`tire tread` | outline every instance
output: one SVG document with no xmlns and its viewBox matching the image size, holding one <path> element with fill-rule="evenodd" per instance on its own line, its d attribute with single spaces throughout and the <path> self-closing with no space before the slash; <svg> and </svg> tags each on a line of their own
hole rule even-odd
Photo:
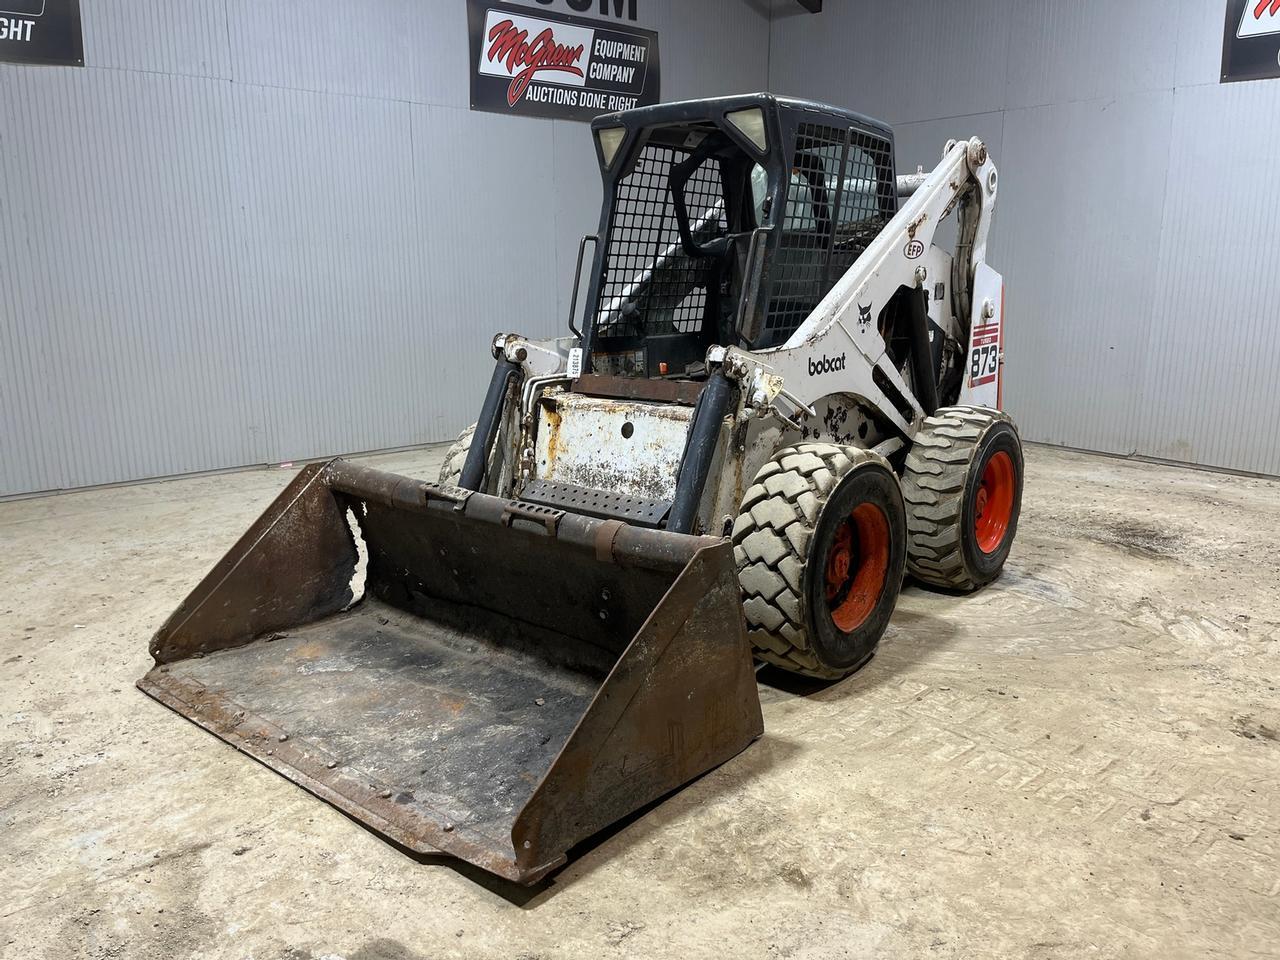
<svg viewBox="0 0 1280 960">
<path fill-rule="evenodd" d="M 447 451 L 439 475 L 439 483 L 456 486 L 461 476 L 462 470 L 469 452 L 476 425 L 472 424 L 463 430 Z"/>
<path fill-rule="evenodd" d="M 860 464 L 876 461 L 891 470 L 885 460 L 869 450 L 818 442 L 804 442 L 780 450 L 757 473 L 753 485 L 749 488 L 731 534 L 743 597 L 748 636 L 757 658 L 787 670 L 816 678 L 833 679 L 847 675 L 851 670 L 827 668 L 813 652 L 802 617 L 804 607 L 803 576 L 807 549 L 822 509 L 840 479 Z"/>
<path fill-rule="evenodd" d="M 907 569 L 916 579 L 944 589 L 971 590 L 980 585 L 966 567 L 961 540 L 965 490 L 971 465 L 983 438 L 992 425 L 1001 421 L 1012 423 L 1011 418 L 1001 411 L 983 407 L 958 406 L 940 409 L 924 421 L 906 458 L 902 478 L 902 489 L 907 508 Z"/>
</svg>

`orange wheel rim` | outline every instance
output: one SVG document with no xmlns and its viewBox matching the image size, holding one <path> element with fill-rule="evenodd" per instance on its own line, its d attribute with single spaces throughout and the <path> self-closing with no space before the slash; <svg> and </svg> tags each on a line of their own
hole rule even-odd
<svg viewBox="0 0 1280 960">
<path fill-rule="evenodd" d="M 889 565 L 890 537 L 888 520 L 881 508 L 869 503 L 858 505 L 839 525 L 827 554 L 825 566 L 825 597 L 833 623 L 842 632 L 849 633 L 861 626 L 871 614 L 883 592 Z"/>
<path fill-rule="evenodd" d="M 979 549 L 986 554 L 994 553 L 1003 544 L 1011 521 L 1016 484 L 1016 475 L 1012 457 L 1005 451 L 998 451 L 988 460 L 983 469 L 979 487 L 975 496 L 974 521 L 974 531 Z"/>
</svg>

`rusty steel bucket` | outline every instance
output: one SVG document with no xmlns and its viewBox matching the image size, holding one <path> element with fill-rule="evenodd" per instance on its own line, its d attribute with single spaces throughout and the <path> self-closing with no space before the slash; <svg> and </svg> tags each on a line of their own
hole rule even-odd
<svg viewBox="0 0 1280 960">
<path fill-rule="evenodd" d="M 730 546 L 725 541 L 642 529 L 420 481 L 337 461 L 305 468 L 160 628 L 149 647 L 157 664 L 137 684 L 147 694 L 375 830 L 415 851 L 449 853 L 513 881 L 531 884 L 565 861 L 568 848 L 739 753 L 762 733 L 762 721 Z"/>
</svg>

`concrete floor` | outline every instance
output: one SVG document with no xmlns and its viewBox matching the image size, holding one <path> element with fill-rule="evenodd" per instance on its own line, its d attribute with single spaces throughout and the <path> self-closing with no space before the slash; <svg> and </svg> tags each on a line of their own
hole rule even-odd
<svg viewBox="0 0 1280 960">
<path fill-rule="evenodd" d="M 7 957 L 271 958 L 642 957 L 1239 957 L 1280 955 L 1280 587 L 1280 484 L 1031 448 L 1020 535 L 1002 580 L 976 596 L 955 599 L 909 585 L 878 656 L 853 679 L 813 691 L 762 674 L 766 736 L 745 753 L 600 841 L 528 894 L 439 862 L 415 860 L 136 691 L 150 633 L 291 476 L 288 470 L 247 472 L 0 504 L 0 955 Z M 431 477 L 443 450 L 374 458 L 378 466 Z"/>
</svg>

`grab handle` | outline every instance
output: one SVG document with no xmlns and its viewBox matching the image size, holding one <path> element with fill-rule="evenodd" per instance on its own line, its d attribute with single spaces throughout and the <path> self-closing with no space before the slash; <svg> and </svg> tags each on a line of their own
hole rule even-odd
<svg viewBox="0 0 1280 960">
<path fill-rule="evenodd" d="M 580 340 L 584 337 L 582 333 L 575 325 L 576 308 L 585 248 L 588 241 L 598 245 L 599 239 L 597 235 L 585 235 L 581 240 L 579 246 L 568 321 L 569 330 Z"/>
</svg>

